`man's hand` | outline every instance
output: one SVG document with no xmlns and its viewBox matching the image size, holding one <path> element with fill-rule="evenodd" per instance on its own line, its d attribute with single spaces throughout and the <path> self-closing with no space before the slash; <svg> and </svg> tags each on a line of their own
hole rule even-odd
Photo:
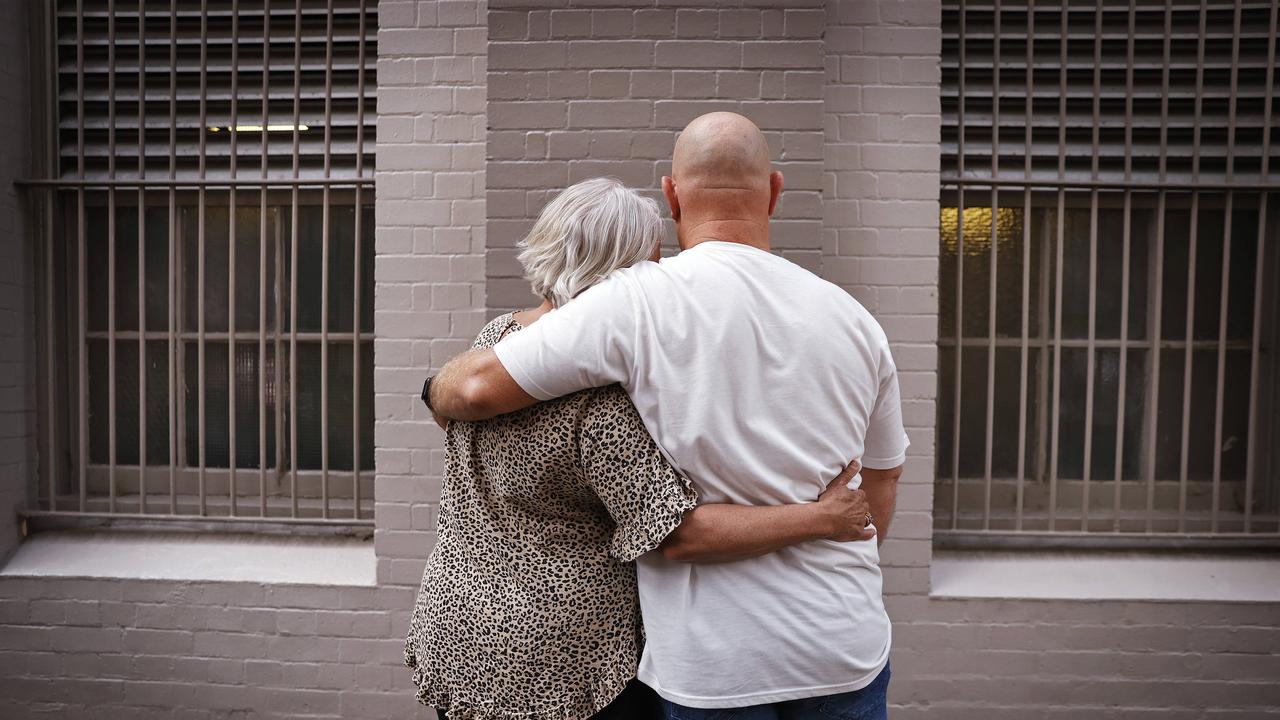
<svg viewBox="0 0 1280 720">
<path fill-rule="evenodd" d="M 828 539 L 840 542 L 866 541 L 876 537 L 876 527 L 867 525 L 867 518 L 870 512 L 870 505 L 864 491 L 860 489 L 850 489 L 848 485 L 861 469 L 860 463 L 855 459 L 835 478 L 829 483 L 824 491 L 819 497 L 817 505 L 831 529 Z"/>
</svg>

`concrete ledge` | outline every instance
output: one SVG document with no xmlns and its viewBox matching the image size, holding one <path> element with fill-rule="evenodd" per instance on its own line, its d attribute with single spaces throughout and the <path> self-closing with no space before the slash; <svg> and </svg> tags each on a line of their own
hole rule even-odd
<svg viewBox="0 0 1280 720">
<path fill-rule="evenodd" d="M 1280 556 L 1258 556 L 1177 555 L 1142 553 L 1087 553 L 940 551 L 934 553 L 931 569 L 931 597 L 960 598 L 1262 602 L 1280 602 Z"/>
<path fill-rule="evenodd" d="M 372 540 L 302 536 L 298 537 L 164 532 L 137 532 L 60 531 L 37 533 L 24 540 L 0 571 L 0 577 L 71 577 L 163 580 L 252 582 L 267 584 L 308 584 L 374 587 L 376 583 L 376 559 Z"/>
</svg>

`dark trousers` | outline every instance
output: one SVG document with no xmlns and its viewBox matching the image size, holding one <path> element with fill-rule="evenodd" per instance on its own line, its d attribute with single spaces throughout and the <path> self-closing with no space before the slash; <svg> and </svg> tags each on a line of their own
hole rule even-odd
<svg viewBox="0 0 1280 720">
<path fill-rule="evenodd" d="M 887 665 L 869 686 L 852 692 L 737 708 L 704 709 L 688 707 L 662 700 L 667 720 L 887 720 L 887 689 L 890 678 L 890 669 Z"/>
</svg>

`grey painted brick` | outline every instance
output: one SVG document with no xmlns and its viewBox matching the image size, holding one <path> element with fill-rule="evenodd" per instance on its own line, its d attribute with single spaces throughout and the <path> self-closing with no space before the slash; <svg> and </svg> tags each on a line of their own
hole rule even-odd
<svg viewBox="0 0 1280 720">
<path fill-rule="evenodd" d="M 720 98 L 745 100 L 759 98 L 761 80 L 759 72 L 750 71 L 722 71 L 716 71 L 716 97 Z"/>
<path fill-rule="evenodd" d="M 674 40 L 672 41 L 657 41 L 656 46 L 656 63 L 658 67 L 669 67 L 706 68 L 719 69 L 740 67 L 742 62 L 742 43 L 730 41 L 694 41 Z"/>
<path fill-rule="evenodd" d="M 530 40 L 546 40 L 550 38 L 550 14 L 549 10 L 544 9 L 534 11 L 529 14 L 529 32 L 528 36 Z"/>
<path fill-rule="evenodd" d="M 719 27 L 719 15 L 717 11 L 710 9 L 682 9 L 676 11 L 675 25 L 676 29 L 676 36 L 682 38 L 713 38 L 717 36 Z"/>
<path fill-rule="evenodd" d="M 550 14 L 550 37 L 558 39 L 591 37 L 592 31 L 591 12 L 582 10 L 552 10 Z M 519 39 L 516 37 L 499 37 L 492 34 L 492 26 L 495 13 L 490 13 L 490 38 L 494 40 L 509 39 Z M 503 15 L 520 15 L 522 27 L 527 26 L 525 13 L 499 13 Z"/>
<path fill-rule="evenodd" d="M 561 127 L 565 125 L 568 109 L 563 101 L 536 101 L 534 102 L 516 102 L 495 109 L 488 114 L 489 126 L 494 129 L 517 128 L 540 128 Z"/>
<path fill-rule="evenodd" d="M 629 9 L 615 9 L 595 10 L 591 11 L 591 36 L 599 38 L 625 38 L 633 35 L 633 10 Z"/>
<path fill-rule="evenodd" d="M 709 70 L 676 71 L 673 73 L 674 87 L 673 97 L 686 98 L 704 98 L 714 96 L 716 92 L 716 72 Z"/>
<path fill-rule="evenodd" d="M 787 41 L 773 42 L 747 41 L 742 46 L 742 67 L 753 67 L 773 69 L 780 68 L 820 68 L 822 64 L 823 45 L 821 41 Z"/>
<path fill-rule="evenodd" d="M 737 38 L 748 39 L 760 37 L 762 23 L 761 12 L 757 10 L 746 9 L 742 10 L 723 10 L 718 13 L 719 36 L 723 38 Z M 820 25 L 816 30 L 821 31 Z M 810 37 L 817 37 L 816 33 Z"/>
<path fill-rule="evenodd" d="M 380 3 L 380 101 L 377 206 L 375 428 L 378 588 L 343 588 L 200 582 L 0 579 L 0 717 L 212 718 L 240 714 L 313 718 L 422 716 L 398 657 L 401 638 L 435 528 L 443 460 L 440 434 L 413 397 L 425 371 L 467 346 L 479 323 L 496 310 L 534 302 L 508 247 L 551 194 L 571 179 L 614 170 L 653 194 L 679 128 L 699 112 L 730 107 L 760 113 L 789 185 L 774 232 L 782 254 L 855 293 L 882 320 L 899 364 L 911 449 L 892 536 L 884 548 L 886 604 L 895 623 L 894 681 L 889 692 L 895 718 L 1280 718 L 1274 681 L 1280 625 L 1274 604 L 942 600 L 929 597 L 937 373 L 937 275 L 938 69 L 940 4 L 934 0 L 798 0 L 794 2 L 691 0 L 638 4 L 617 0 L 552 5 L 532 0 L 384 2 Z M 558 122 L 487 131 L 511 104 L 591 99 L 572 128 L 567 105 Z M 626 67 L 571 66 L 571 39 L 590 49 L 642 39 Z M 0 313 L 6 333 L 24 315 L 12 305 L 21 274 L 0 275 Z M 622 126 L 606 105 L 640 99 L 649 110 L 641 125 Z M 754 57 L 739 40 L 803 67 L 742 67 Z M 0 231 L 13 232 L 15 194 L 0 191 Z M 0 414 L 22 416 L 24 396 L 0 393 Z M 11 83 L 27 74 L 0 71 L 0 97 L 11 98 Z M 22 360 L 10 343 L 0 357 L 7 372 Z M 0 467 L 24 467 L 6 461 L 15 446 L 0 443 Z M 12 157 L 0 139 L 0 180 Z M 0 501 L 21 499 L 0 479 Z"/>
<path fill-rule="evenodd" d="M 610 98 L 614 99 L 627 97 L 631 89 L 631 73 L 623 70 L 598 70 L 590 72 L 589 93 L 592 98 Z"/>
<path fill-rule="evenodd" d="M 541 68 L 563 67 L 567 50 L 567 43 L 559 42 L 514 42 L 512 43 L 495 43 L 491 45 L 488 57 L 488 68 L 493 69 L 506 69 L 513 70 Z"/>
<path fill-rule="evenodd" d="M 525 39 L 527 35 L 527 14 L 522 12 L 512 12 L 490 11 L 488 15 L 488 35 L 490 39 L 495 40 L 503 39 L 514 40 Z"/>
<path fill-rule="evenodd" d="M 638 100 L 588 101 L 571 101 L 569 108 L 569 128 L 642 128 L 649 127 L 651 122 L 652 105 L 649 101 Z"/>
<path fill-rule="evenodd" d="M 676 12 L 671 10 L 657 9 L 643 9 L 635 12 L 633 20 L 633 30 L 638 37 L 670 37 L 674 32 L 676 17 Z"/>
<path fill-rule="evenodd" d="M 937 55 L 940 49 L 941 35 L 940 29 L 936 27 L 880 27 L 873 33 L 867 33 L 864 40 L 864 49 L 872 53 L 901 56 L 914 54 L 928 56 Z"/>
<path fill-rule="evenodd" d="M 630 96 L 640 98 L 650 98 L 667 97 L 671 94 L 673 85 L 673 75 L 672 71 L 650 70 L 636 70 L 631 73 L 631 83 Z"/>
<path fill-rule="evenodd" d="M 581 68 L 648 68 L 653 62 L 655 43 L 645 40 L 618 40 L 600 41 L 576 40 L 569 43 L 568 60 L 568 67 Z"/>
</svg>

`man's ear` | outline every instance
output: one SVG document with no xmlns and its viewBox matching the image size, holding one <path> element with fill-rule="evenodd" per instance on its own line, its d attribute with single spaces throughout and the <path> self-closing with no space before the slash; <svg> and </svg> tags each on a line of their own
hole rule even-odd
<svg viewBox="0 0 1280 720">
<path fill-rule="evenodd" d="M 773 216 L 783 188 L 784 182 L 782 173 L 778 171 L 772 171 L 769 176 L 770 184 L 769 216 Z"/>
<path fill-rule="evenodd" d="M 680 220 L 680 208 L 678 198 L 676 194 L 674 181 L 668 176 L 662 176 L 662 191 L 668 203 L 673 220 L 677 222 Z"/>
</svg>

